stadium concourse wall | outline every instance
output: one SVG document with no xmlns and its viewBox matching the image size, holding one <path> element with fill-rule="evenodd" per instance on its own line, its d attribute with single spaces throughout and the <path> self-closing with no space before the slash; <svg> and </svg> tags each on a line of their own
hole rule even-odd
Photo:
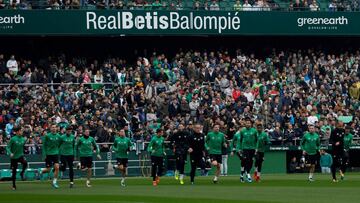
<svg viewBox="0 0 360 203">
<path fill-rule="evenodd" d="M 171 11 L 127 10 L 32 10 L 2 10 L 0 13 L 0 35 L 21 36 L 116 36 L 125 36 L 129 35 L 144 36 L 190 36 L 213 35 L 217 36 L 230 35 L 240 36 L 244 35 L 279 36 L 360 36 L 360 12 L 247 12 L 225 11 Z"/>
</svg>

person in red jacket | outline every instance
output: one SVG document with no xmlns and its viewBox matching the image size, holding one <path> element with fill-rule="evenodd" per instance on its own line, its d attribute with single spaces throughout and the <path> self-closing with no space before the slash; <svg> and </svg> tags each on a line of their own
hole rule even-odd
<svg viewBox="0 0 360 203">
<path fill-rule="evenodd" d="M 236 101 L 238 100 L 241 95 L 241 92 L 239 87 L 237 87 L 233 90 L 232 95 L 233 99 Z"/>
</svg>

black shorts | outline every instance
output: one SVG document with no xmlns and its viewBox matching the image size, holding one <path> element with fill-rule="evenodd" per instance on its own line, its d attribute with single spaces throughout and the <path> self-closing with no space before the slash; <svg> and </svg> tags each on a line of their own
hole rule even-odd
<svg viewBox="0 0 360 203">
<path fill-rule="evenodd" d="M 72 155 L 61 155 L 60 158 L 61 168 L 65 169 L 67 165 L 70 169 L 70 167 L 73 167 L 74 156 Z"/>
<path fill-rule="evenodd" d="M 128 165 L 128 158 L 118 158 L 116 159 L 117 161 L 117 165 L 120 165 L 118 166 L 123 165 L 123 167 L 127 167 Z"/>
<path fill-rule="evenodd" d="M 244 149 L 243 152 L 243 159 L 249 160 L 254 158 L 255 152 L 255 150 L 253 149 Z"/>
<path fill-rule="evenodd" d="M 220 154 L 210 154 L 210 156 L 211 162 L 216 161 L 218 161 L 216 162 L 222 164 L 222 155 Z"/>
<path fill-rule="evenodd" d="M 80 157 L 80 159 L 81 169 L 90 168 L 92 168 L 93 160 L 93 158 L 91 157 Z"/>
<path fill-rule="evenodd" d="M 200 154 L 190 154 L 190 162 L 193 163 L 199 163 L 204 161 L 203 158 L 204 157 Z"/>
<path fill-rule="evenodd" d="M 187 160 L 187 154 L 186 153 L 182 154 L 180 153 L 176 153 L 175 156 L 176 156 L 176 160 L 179 161 L 181 160 L 185 162 L 186 164 Z"/>
<path fill-rule="evenodd" d="M 19 162 L 23 164 L 25 163 L 25 164 L 27 163 L 25 158 L 23 157 L 25 156 L 22 156 L 16 159 L 11 159 L 11 163 L 10 168 L 13 169 L 13 168 L 17 169 L 18 165 Z"/>
<path fill-rule="evenodd" d="M 315 165 L 318 163 L 318 155 L 316 154 L 314 155 L 306 155 L 305 160 L 306 160 L 306 164 Z"/>
<path fill-rule="evenodd" d="M 59 162 L 59 156 L 57 155 L 47 155 L 45 161 L 46 168 L 50 168 L 51 167 L 55 165 L 53 164 L 58 164 Z"/>
<path fill-rule="evenodd" d="M 264 161 L 264 152 L 257 152 L 255 157 L 256 161 L 260 162 L 259 161 L 261 162 Z"/>
</svg>

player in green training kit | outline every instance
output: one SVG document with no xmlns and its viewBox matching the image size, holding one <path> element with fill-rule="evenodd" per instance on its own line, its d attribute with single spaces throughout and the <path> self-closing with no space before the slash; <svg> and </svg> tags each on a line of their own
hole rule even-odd
<svg viewBox="0 0 360 203">
<path fill-rule="evenodd" d="M 253 160 L 255 153 L 257 142 L 257 133 L 258 133 L 256 129 L 252 127 L 252 122 L 250 118 L 246 118 L 245 121 L 245 128 L 240 131 L 240 143 L 242 150 L 244 164 L 244 168 L 247 175 L 247 182 L 251 183 L 252 181 L 250 172 L 253 165 Z M 244 182 L 244 171 L 241 171 L 241 177 L 240 175 L 241 182 Z"/>
<path fill-rule="evenodd" d="M 212 165 L 216 167 L 216 170 L 213 182 L 217 184 L 220 173 L 220 170 L 222 162 L 222 149 L 223 145 L 226 149 L 227 146 L 225 140 L 225 136 L 223 133 L 219 132 L 220 126 L 217 124 L 215 124 L 212 132 L 209 132 L 205 139 L 205 149 L 209 152 L 212 164 Z"/>
<path fill-rule="evenodd" d="M 90 181 L 92 174 L 93 155 L 94 151 L 97 155 L 97 159 L 101 159 L 99 148 L 95 141 L 94 137 L 90 137 L 90 131 L 89 129 L 85 129 L 84 134 L 84 136 L 78 139 L 76 143 L 76 149 L 75 151 L 80 159 L 81 168 L 83 171 L 87 171 L 87 178 L 86 185 L 87 187 L 91 187 L 91 183 Z"/>
<path fill-rule="evenodd" d="M 271 144 L 270 141 L 269 137 L 267 133 L 263 131 L 263 127 L 262 123 L 257 123 L 256 126 L 258 134 L 257 135 L 257 142 L 255 156 L 255 169 L 254 178 L 256 182 L 259 182 L 261 177 L 261 174 L 262 164 L 264 160 L 264 154 L 266 147 L 266 146 Z"/>
<path fill-rule="evenodd" d="M 15 183 L 16 179 L 16 175 L 18 164 L 19 161 L 22 165 L 22 170 L 20 174 L 22 180 L 24 180 L 24 174 L 27 167 L 27 162 L 24 157 L 24 146 L 26 142 L 26 138 L 22 137 L 22 132 L 20 127 L 15 127 L 12 132 L 15 132 L 16 136 L 13 136 L 8 144 L 6 149 L 7 153 L 10 157 L 11 161 L 12 177 L 12 189 L 16 191 L 16 185 Z"/>
<path fill-rule="evenodd" d="M 351 133 L 351 128 L 350 126 L 346 126 L 345 131 L 345 135 L 343 139 L 344 139 L 344 153 L 342 163 L 341 169 L 342 175 L 343 173 L 342 179 L 344 179 L 344 175 L 349 164 L 349 151 L 352 144 L 353 139 L 353 135 Z"/>
<path fill-rule="evenodd" d="M 55 124 L 51 125 L 51 132 L 48 133 L 44 136 L 43 141 L 43 158 L 45 158 L 46 169 L 42 170 L 40 175 L 42 176 L 42 174 L 51 172 L 51 167 L 54 167 L 54 177 L 52 182 L 52 186 L 57 189 L 59 187 L 57 183 L 58 176 L 59 172 L 59 154 L 60 136 L 57 132 L 57 127 Z"/>
<path fill-rule="evenodd" d="M 163 165 L 163 159 L 166 154 L 165 151 L 164 139 L 163 135 L 163 131 L 162 129 L 158 129 L 156 135 L 152 137 L 147 149 L 151 154 L 152 174 L 153 182 L 153 186 L 157 186 L 159 184 L 160 180 L 160 176 L 162 175 Z"/>
<path fill-rule="evenodd" d="M 125 130 L 123 129 L 122 128 L 119 132 L 119 137 L 117 137 L 114 141 L 112 148 L 116 155 L 117 165 L 117 167 L 122 175 L 121 182 L 121 186 L 125 186 L 126 169 L 128 164 L 128 153 L 132 144 L 129 138 L 125 136 Z"/>
<path fill-rule="evenodd" d="M 240 130 L 236 132 L 232 140 L 231 145 L 233 147 L 231 155 L 232 156 L 236 153 L 237 156 L 239 157 L 241 165 L 241 172 L 244 172 L 245 171 L 244 164 L 245 162 L 243 161 L 242 150 L 240 142 L 240 134 L 241 130 Z M 243 177 L 241 174 L 240 178 L 241 181 L 243 181 Z M 240 173 L 242 174 L 244 173 Z"/>
<path fill-rule="evenodd" d="M 74 177 L 73 164 L 75 152 L 75 137 L 72 133 L 72 128 L 71 126 L 66 129 L 66 133 L 60 137 L 60 160 L 61 164 L 60 167 L 60 171 L 65 172 L 67 167 L 69 167 L 70 189 L 71 187 L 72 189 L 74 185 L 74 181 L 73 179 Z"/>
<path fill-rule="evenodd" d="M 315 128 L 314 125 L 308 125 L 309 131 L 310 132 L 306 132 L 303 137 L 301 141 L 301 147 L 303 151 L 303 155 L 306 156 L 307 163 L 306 164 L 307 167 L 310 167 L 309 176 L 309 181 L 314 181 L 313 176 L 317 162 L 318 157 L 317 154 L 320 148 L 320 140 L 319 135 L 315 132 Z"/>
</svg>

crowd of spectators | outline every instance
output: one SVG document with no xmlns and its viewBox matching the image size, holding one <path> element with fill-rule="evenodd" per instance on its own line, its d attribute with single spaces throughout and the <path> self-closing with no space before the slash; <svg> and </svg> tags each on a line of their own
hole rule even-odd
<svg viewBox="0 0 360 203">
<path fill-rule="evenodd" d="M 84 127 L 89 127 L 92 135 L 100 143 L 112 142 L 118 129 L 125 128 L 127 135 L 134 140 L 148 141 L 156 129 L 163 128 L 169 136 L 173 133 L 179 123 L 184 123 L 190 131 L 193 123 L 202 123 L 205 134 L 211 130 L 213 123 L 219 123 L 223 132 L 230 138 L 244 125 L 244 118 L 249 117 L 254 120 L 260 119 L 264 122 L 265 128 L 271 137 L 273 145 L 297 145 L 306 129 L 308 124 L 315 124 L 322 139 L 326 143 L 337 120 L 342 120 L 352 127 L 355 137 L 360 137 L 360 104 L 359 100 L 360 92 L 360 52 L 347 52 L 337 55 L 311 49 L 294 51 L 276 51 L 264 58 L 244 53 L 239 49 L 233 52 L 221 51 L 182 51 L 173 56 L 169 56 L 164 53 L 154 53 L 148 57 L 140 57 L 135 61 L 127 61 L 118 57 L 109 58 L 103 61 L 86 59 L 82 57 L 70 58 L 64 55 L 42 59 L 35 63 L 30 59 L 0 54 L 0 145 L 5 144 L 13 134 L 12 130 L 15 125 L 24 127 L 24 133 L 35 146 L 29 147 L 29 153 L 37 153 L 41 139 L 51 123 L 56 123 L 62 133 L 70 124 L 75 129 L 78 137 L 82 135 Z M 108 145 L 102 145 L 102 151 L 108 150 Z M 4 149 L 0 147 L 0 152 L 4 154 Z"/>
<path fill-rule="evenodd" d="M 117 9 L 140 10 L 209 10 L 213 11 L 222 10 L 249 11 L 271 11 L 275 10 L 290 11 L 318 11 L 322 10 L 333 11 L 360 11 L 360 0 L 329 0 L 328 7 L 321 8 L 318 0 L 296 0 L 288 2 L 283 2 L 272 0 L 210 0 L 149 0 L 151 1 L 143 0 L 39 0 L 0 0 L 0 9 L 18 9 L 22 10 L 35 9 L 44 9 L 53 10 L 66 9 L 64 10 L 73 9 Z"/>
</svg>

